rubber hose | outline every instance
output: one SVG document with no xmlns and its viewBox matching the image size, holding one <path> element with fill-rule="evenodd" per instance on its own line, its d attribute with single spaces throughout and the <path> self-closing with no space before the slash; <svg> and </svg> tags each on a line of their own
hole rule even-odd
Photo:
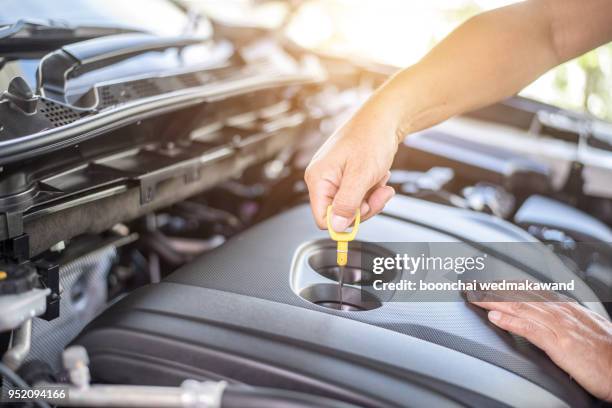
<svg viewBox="0 0 612 408">
<path fill-rule="evenodd" d="M 3 363 L 0 363 L 0 376 L 5 378 L 15 386 L 22 390 L 29 390 L 30 386 L 17 374 L 11 369 Z M 43 401 L 33 401 L 34 404 L 41 408 L 50 408 L 50 405 Z M 2 384 L 0 380 L 0 393 L 2 390 Z"/>
<path fill-rule="evenodd" d="M 272 388 L 254 387 L 249 387 L 238 385 L 230 385 L 224 390 L 221 401 L 221 408 L 311 408 L 315 407 L 320 408 L 358 408 L 357 406 L 344 402 L 328 398 L 297 392 Z"/>
</svg>

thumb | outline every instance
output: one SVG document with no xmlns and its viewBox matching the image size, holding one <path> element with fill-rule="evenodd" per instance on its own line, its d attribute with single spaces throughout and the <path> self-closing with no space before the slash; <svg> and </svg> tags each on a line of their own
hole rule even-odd
<svg viewBox="0 0 612 408">
<path fill-rule="evenodd" d="M 332 205 L 332 213 L 331 226 L 335 232 L 340 232 L 346 230 L 352 222 L 356 214 L 357 209 L 360 208 L 363 201 L 370 187 L 362 175 L 355 170 L 347 169 L 342 178 L 338 191 L 334 197 Z"/>
</svg>

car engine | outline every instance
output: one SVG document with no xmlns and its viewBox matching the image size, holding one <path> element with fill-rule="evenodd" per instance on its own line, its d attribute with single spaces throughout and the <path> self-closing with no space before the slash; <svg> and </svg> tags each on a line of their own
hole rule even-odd
<svg viewBox="0 0 612 408">
<path fill-rule="evenodd" d="M 362 293 L 358 287 L 372 278 L 372 270 L 350 263 L 339 295 L 334 243 L 313 223 L 303 173 L 316 148 L 395 70 L 389 67 L 342 59 L 305 49 L 264 29 L 229 25 L 211 19 L 212 34 L 165 37 L 140 33 L 118 33 L 69 42 L 27 55 L 12 54 L 11 76 L 0 75 L 0 278 L 0 355 L 3 363 L 28 384 L 60 384 L 70 388 L 74 401 L 58 401 L 57 406 L 153 406 L 164 398 L 176 402 L 188 395 L 218 396 L 218 404 L 178 406 L 338 406 L 389 407 L 420 406 L 596 406 L 600 404 L 531 343 L 488 324 L 486 313 L 465 302 L 461 293 L 445 302 L 392 302 Z M 477 246 L 487 256 L 537 280 L 530 267 L 510 252 L 501 252 L 493 243 L 539 243 L 565 265 L 563 269 L 587 295 L 577 301 L 608 318 L 612 291 L 612 197 L 610 161 L 595 161 L 594 154 L 612 150 L 611 134 L 594 119 L 520 97 L 514 97 L 413 135 L 400 148 L 389 180 L 398 193 L 380 215 L 363 224 L 350 256 L 390 253 L 388 242 L 454 242 Z M 595 243 L 592 253 L 577 253 L 571 249 L 582 243 Z M 546 144 L 581 153 L 569 159 Z M 4 394 L 17 385 L 2 371 Z M 401 269 L 383 276 L 384 282 L 400 279 Z"/>
</svg>

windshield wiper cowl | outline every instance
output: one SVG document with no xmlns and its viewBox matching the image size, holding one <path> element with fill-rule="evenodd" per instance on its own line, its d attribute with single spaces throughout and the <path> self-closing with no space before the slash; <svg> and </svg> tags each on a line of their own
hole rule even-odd
<svg viewBox="0 0 612 408">
<path fill-rule="evenodd" d="M 150 51 L 162 51 L 172 48 L 183 48 L 190 45 L 200 44 L 208 40 L 206 38 L 194 37 L 164 37 L 142 34 L 122 34 L 94 39 L 65 46 L 42 59 L 37 72 L 38 91 L 41 95 L 67 105 L 72 105 L 66 98 L 66 87 L 69 77 L 79 75 L 113 64 L 125 59 Z M 78 108 L 85 109 L 91 109 L 95 107 L 98 99 L 94 87 L 88 93 L 81 98 Z"/>
</svg>

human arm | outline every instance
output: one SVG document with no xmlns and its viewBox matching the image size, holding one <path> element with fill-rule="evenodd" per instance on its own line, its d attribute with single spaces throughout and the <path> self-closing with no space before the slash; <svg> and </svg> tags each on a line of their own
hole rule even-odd
<svg viewBox="0 0 612 408">
<path fill-rule="evenodd" d="M 333 204 L 333 225 L 336 230 L 344 230 L 351 222 L 357 208 L 361 207 L 364 220 L 379 212 L 393 195 L 393 189 L 384 184 L 399 144 L 405 136 L 436 124 L 453 116 L 494 102 L 514 94 L 549 69 L 612 39 L 612 3 L 607 0 L 531 0 L 481 14 L 465 22 L 434 48 L 418 63 L 399 72 L 376 91 L 351 119 L 333 134 L 317 153 L 306 170 L 305 179 L 308 186 L 314 218 L 319 227 L 326 228 L 325 217 L 327 205 Z"/>
</svg>

